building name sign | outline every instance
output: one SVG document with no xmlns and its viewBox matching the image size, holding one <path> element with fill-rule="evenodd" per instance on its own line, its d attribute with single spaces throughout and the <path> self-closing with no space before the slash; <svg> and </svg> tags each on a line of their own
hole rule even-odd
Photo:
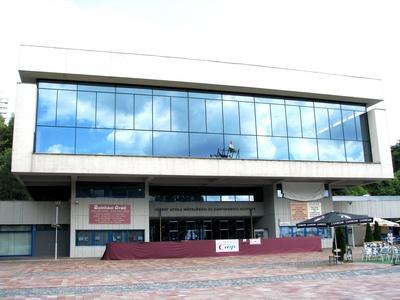
<svg viewBox="0 0 400 300">
<path fill-rule="evenodd" d="M 239 252 L 239 240 L 216 240 L 215 242 L 216 248 L 216 252 Z"/>
<path fill-rule="evenodd" d="M 187 208 L 161 208 L 161 211 L 164 212 L 175 212 L 194 211 L 249 211 L 250 208 L 248 207 L 227 207 L 229 208 L 223 207 L 211 207 L 207 208 L 203 207 L 189 207 Z M 155 208 L 154 210 L 158 212 L 159 212 L 160 208 Z"/>
<path fill-rule="evenodd" d="M 89 224 L 131 224 L 131 205 L 111 205 L 89 204 Z"/>
</svg>

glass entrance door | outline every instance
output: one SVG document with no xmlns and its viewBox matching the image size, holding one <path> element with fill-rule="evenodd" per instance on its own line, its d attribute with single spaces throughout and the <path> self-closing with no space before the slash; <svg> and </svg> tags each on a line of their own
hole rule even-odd
<svg viewBox="0 0 400 300">
<path fill-rule="evenodd" d="M 229 221 L 227 220 L 220 220 L 219 223 L 219 238 L 222 239 L 229 239 Z"/>
<path fill-rule="evenodd" d="M 185 236 L 185 240 L 196 240 L 200 239 L 199 235 L 199 231 L 196 225 L 196 221 L 186 221 Z"/>
</svg>

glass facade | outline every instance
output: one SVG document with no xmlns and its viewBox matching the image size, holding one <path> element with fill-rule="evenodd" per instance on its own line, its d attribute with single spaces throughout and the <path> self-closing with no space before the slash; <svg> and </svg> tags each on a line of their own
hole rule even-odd
<svg viewBox="0 0 400 300">
<path fill-rule="evenodd" d="M 95 84 L 48 82 L 39 82 L 35 144 L 35 153 L 44 153 L 180 157 L 209 157 L 218 153 L 218 149 L 227 149 L 231 142 L 239 152 L 239 159 L 319 161 L 352 162 L 371 162 L 367 115 L 366 108 L 362 105 L 301 99 L 278 98 L 184 90 L 177 90 Z"/>
</svg>

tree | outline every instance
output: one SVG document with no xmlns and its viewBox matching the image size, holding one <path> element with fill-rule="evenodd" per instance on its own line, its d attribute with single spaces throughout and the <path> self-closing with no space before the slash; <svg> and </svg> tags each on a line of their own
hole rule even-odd
<svg viewBox="0 0 400 300">
<path fill-rule="evenodd" d="M 392 159 L 394 171 L 396 172 L 400 170 L 400 140 L 399 140 L 396 145 L 395 145 L 391 147 Z"/>
<path fill-rule="evenodd" d="M 24 186 L 17 180 L 11 172 L 12 141 L 13 135 L 13 126 L 14 120 L 13 116 L 6 125 L 4 118 L 0 115 L 0 200 L 26 200 L 31 198 L 28 193 Z"/>
<path fill-rule="evenodd" d="M 340 256 L 340 260 L 343 261 L 344 255 L 346 251 L 346 243 L 344 234 L 343 229 L 342 227 L 336 227 L 335 229 L 336 241 L 337 245 L 335 245 L 335 237 L 333 240 L 332 249 L 332 253 L 336 254 L 335 253 L 334 251 L 336 248 L 342 250 L 337 254 Z"/>
<path fill-rule="evenodd" d="M 370 195 L 377 195 L 381 196 L 390 195 L 400 195 L 400 170 L 399 170 L 394 174 L 394 178 L 380 183 L 372 184 L 368 185 L 367 187 Z"/>
<path fill-rule="evenodd" d="M 337 191 L 336 190 L 335 195 L 344 195 L 359 196 L 363 196 L 370 193 L 369 192 L 368 189 L 363 186 L 354 186 L 350 187 L 346 187 L 344 190 Z"/>
<path fill-rule="evenodd" d="M 380 241 L 381 239 L 381 228 L 377 221 L 376 220 L 374 224 L 374 228 L 373 235 L 374 241 Z"/>
<path fill-rule="evenodd" d="M 370 224 L 368 222 L 366 226 L 366 231 L 365 235 L 364 242 L 372 242 L 373 240 L 373 236 Z"/>
</svg>

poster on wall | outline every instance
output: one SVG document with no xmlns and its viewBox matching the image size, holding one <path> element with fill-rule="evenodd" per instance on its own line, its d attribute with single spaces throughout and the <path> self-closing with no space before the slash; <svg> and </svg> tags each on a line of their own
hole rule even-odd
<svg viewBox="0 0 400 300">
<path fill-rule="evenodd" d="M 293 222 L 300 221 L 304 220 L 308 218 L 308 207 L 306 202 L 291 202 L 290 205 L 291 221 Z"/>
<path fill-rule="evenodd" d="M 301 221 L 321 215 L 322 213 L 321 203 L 319 202 L 291 202 L 290 204 L 291 220 L 293 222 Z"/>
<path fill-rule="evenodd" d="M 89 204 L 89 224 L 131 224 L 131 205 L 103 204 Z"/>
<path fill-rule="evenodd" d="M 216 240 L 215 242 L 216 248 L 216 252 L 239 252 L 239 240 L 231 239 L 233 240 Z"/>
<path fill-rule="evenodd" d="M 321 203 L 319 202 L 308 202 L 308 219 L 311 218 L 321 215 L 322 213 Z"/>
</svg>

